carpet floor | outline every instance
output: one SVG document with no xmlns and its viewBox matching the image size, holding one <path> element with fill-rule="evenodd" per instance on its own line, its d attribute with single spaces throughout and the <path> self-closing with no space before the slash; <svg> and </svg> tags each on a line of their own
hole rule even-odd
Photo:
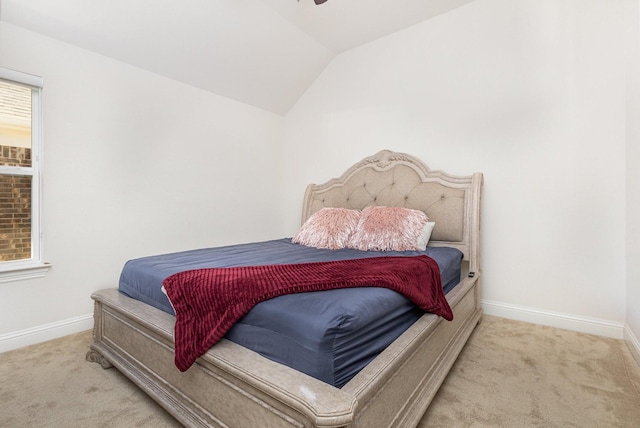
<svg viewBox="0 0 640 428">
<path fill-rule="evenodd" d="M 419 428 L 434 427 L 563 427 L 640 427 L 640 368 L 622 341 L 493 317 L 484 316 L 420 423 Z M 85 362 L 85 354 L 91 342 L 91 332 L 87 331 L 40 344 L 0 354 L 0 427 L 180 427 L 179 423 L 115 369 L 103 370 L 99 364 Z"/>
</svg>

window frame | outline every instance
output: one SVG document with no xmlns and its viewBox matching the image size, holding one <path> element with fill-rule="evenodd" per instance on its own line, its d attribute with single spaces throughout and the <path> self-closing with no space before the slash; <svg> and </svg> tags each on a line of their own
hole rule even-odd
<svg viewBox="0 0 640 428">
<path fill-rule="evenodd" d="M 6 261 L 0 262 L 0 283 L 19 280 L 36 278 L 45 276 L 52 264 L 44 262 L 44 236 L 42 228 L 42 198 L 43 176 L 43 129 L 42 100 L 43 78 L 38 76 L 0 67 L 0 79 L 7 82 L 31 88 L 31 167 L 0 166 L 0 172 L 5 174 L 32 176 L 31 195 L 31 258 L 27 259 Z"/>
</svg>

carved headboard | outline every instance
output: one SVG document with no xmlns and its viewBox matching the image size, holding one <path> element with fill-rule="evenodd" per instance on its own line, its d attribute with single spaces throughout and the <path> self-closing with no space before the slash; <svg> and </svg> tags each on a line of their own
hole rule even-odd
<svg viewBox="0 0 640 428">
<path fill-rule="evenodd" d="M 480 207 L 483 176 L 480 172 L 467 176 L 454 176 L 441 171 L 431 171 L 428 166 L 416 158 L 406 154 L 384 150 L 355 164 L 339 177 L 319 185 L 312 184 L 307 187 L 303 204 L 302 219 L 303 223 L 315 212 L 325 207 L 337 207 L 361 210 L 369 205 L 390 206 L 398 206 L 421 210 L 436 224 L 431 236 L 429 246 L 446 246 L 458 248 L 464 253 L 464 260 L 469 261 L 469 272 L 478 272 L 480 255 Z"/>
</svg>

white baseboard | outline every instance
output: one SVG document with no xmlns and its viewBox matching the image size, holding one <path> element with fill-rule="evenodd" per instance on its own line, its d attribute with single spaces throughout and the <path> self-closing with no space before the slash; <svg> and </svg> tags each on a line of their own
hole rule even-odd
<svg viewBox="0 0 640 428">
<path fill-rule="evenodd" d="M 624 329 L 624 339 L 631 353 L 638 364 L 640 365 L 640 342 L 631 330 L 628 324 L 625 324 Z"/>
<path fill-rule="evenodd" d="M 512 305 L 486 300 L 481 300 L 481 306 L 486 314 L 505 318 L 574 331 L 617 339 L 623 339 L 624 324 L 622 323 L 570 314 L 547 311 L 531 308 Z"/>
<path fill-rule="evenodd" d="M 30 345 L 43 342 L 83 331 L 88 330 L 93 328 L 93 314 L 89 314 L 61 321 L 35 327 L 6 334 L 0 335 L 0 353 Z"/>
</svg>

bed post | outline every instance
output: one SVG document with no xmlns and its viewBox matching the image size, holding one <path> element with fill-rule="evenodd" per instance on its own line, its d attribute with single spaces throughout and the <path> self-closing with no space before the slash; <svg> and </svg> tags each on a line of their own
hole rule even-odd
<svg viewBox="0 0 640 428">
<path fill-rule="evenodd" d="M 480 260 L 481 230 L 481 198 L 483 183 L 483 173 L 473 173 L 471 181 L 469 206 L 469 214 L 470 218 L 469 225 L 470 228 L 469 233 L 469 262 L 469 273 L 480 274 L 481 268 Z"/>
</svg>

